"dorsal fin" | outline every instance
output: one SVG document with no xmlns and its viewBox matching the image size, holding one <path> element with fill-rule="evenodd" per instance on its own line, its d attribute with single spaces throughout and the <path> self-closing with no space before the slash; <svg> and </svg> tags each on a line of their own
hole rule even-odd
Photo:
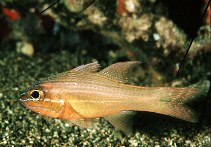
<svg viewBox="0 0 211 147">
<path fill-rule="evenodd" d="M 97 60 L 96 62 L 95 60 L 95 62 L 83 65 L 81 65 L 69 71 L 73 72 L 86 73 L 92 73 L 97 72 L 98 68 L 99 70 L 100 65 Z"/>
<path fill-rule="evenodd" d="M 69 77 L 73 77 L 74 76 L 83 74 L 88 73 L 93 73 L 97 72 L 100 66 L 100 65 L 96 60 L 95 62 L 79 66 L 68 71 L 61 73 L 60 73 L 45 80 L 45 81 L 49 81 L 53 82 L 58 81 L 68 80 Z"/>
<path fill-rule="evenodd" d="M 106 76 L 115 80 L 118 80 L 119 82 L 126 83 L 128 82 L 128 77 L 131 69 L 136 65 L 142 62 L 138 61 L 130 61 L 128 62 L 119 62 L 112 65 L 100 71 L 99 74 L 105 75 Z"/>
</svg>

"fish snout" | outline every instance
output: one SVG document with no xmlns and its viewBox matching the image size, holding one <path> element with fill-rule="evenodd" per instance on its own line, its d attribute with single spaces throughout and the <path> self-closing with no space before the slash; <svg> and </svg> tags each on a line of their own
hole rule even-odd
<svg viewBox="0 0 211 147">
<path fill-rule="evenodd" d="M 24 93 L 21 93 L 19 100 L 22 102 L 25 102 L 30 100 L 30 96 L 29 98 L 28 95 L 26 92 L 22 92 Z"/>
</svg>

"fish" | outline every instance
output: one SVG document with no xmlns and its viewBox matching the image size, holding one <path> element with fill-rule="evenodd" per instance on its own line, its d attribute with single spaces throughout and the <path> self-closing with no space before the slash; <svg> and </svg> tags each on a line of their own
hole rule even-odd
<svg viewBox="0 0 211 147">
<path fill-rule="evenodd" d="M 20 99 L 21 103 L 31 110 L 42 115 L 54 118 L 65 120 L 84 128 L 91 128 L 95 127 L 99 118 L 103 118 L 110 122 L 116 128 L 126 133 L 131 133 L 132 131 L 134 112 L 140 111 L 157 113 L 173 117 L 190 122 L 197 122 L 198 120 L 197 113 L 187 105 L 187 103 L 197 98 L 201 93 L 199 88 L 191 87 L 147 87 L 137 86 L 129 84 L 129 75 L 131 74 L 131 70 L 141 62 L 139 61 L 134 61 L 118 62 L 107 67 L 99 71 L 100 65 L 97 61 L 95 62 L 79 66 L 70 70 L 53 76 L 28 88 L 25 92 L 21 94 Z"/>
</svg>

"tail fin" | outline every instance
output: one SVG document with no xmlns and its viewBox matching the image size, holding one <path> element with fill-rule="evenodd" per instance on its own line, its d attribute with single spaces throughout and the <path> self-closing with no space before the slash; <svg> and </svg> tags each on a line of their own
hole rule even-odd
<svg viewBox="0 0 211 147">
<path fill-rule="evenodd" d="M 184 88 L 180 88 L 160 87 L 156 87 L 152 89 L 154 90 L 154 92 L 152 97 L 153 97 L 151 102 L 150 105 L 146 106 L 144 106 L 146 111 L 158 113 L 171 116 L 174 117 L 184 120 L 192 122 L 196 122 L 198 121 L 198 117 L 196 112 L 188 106 L 185 104 L 195 99 L 200 96 L 202 92 L 201 89 L 197 88 L 188 88 L 190 87 Z"/>
<path fill-rule="evenodd" d="M 193 100 L 197 97 L 198 93 L 198 89 L 194 88 L 173 88 L 169 89 L 163 89 L 165 94 L 161 95 L 161 96 L 158 100 L 158 104 L 157 106 L 162 108 L 161 110 L 160 108 L 160 113 L 175 117 L 180 119 L 192 122 L 196 122 L 198 121 L 198 117 L 196 112 L 187 105 L 187 103 Z"/>
</svg>

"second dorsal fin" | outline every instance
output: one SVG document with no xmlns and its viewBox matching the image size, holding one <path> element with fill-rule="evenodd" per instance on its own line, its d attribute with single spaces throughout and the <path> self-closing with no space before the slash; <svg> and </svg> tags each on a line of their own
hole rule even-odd
<svg viewBox="0 0 211 147">
<path fill-rule="evenodd" d="M 128 62 L 120 62 L 113 64 L 110 66 L 100 71 L 99 74 L 105 75 L 106 76 L 115 80 L 118 80 L 119 82 L 126 83 L 128 82 L 128 77 L 131 69 L 136 65 L 142 62 L 138 61 L 130 61 Z"/>
</svg>

